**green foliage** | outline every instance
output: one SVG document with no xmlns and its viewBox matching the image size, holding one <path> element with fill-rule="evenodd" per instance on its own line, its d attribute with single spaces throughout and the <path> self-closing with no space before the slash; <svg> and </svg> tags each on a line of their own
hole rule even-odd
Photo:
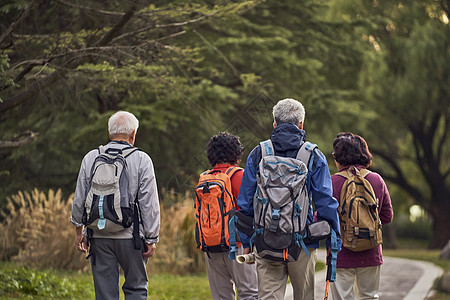
<svg viewBox="0 0 450 300">
<path fill-rule="evenodd" d="M 7 77 L 6 70 L 10 68 L 9 62 L 10 60 L 7 54 L 3 53 L 4 54 L 0 54 L 0 91 L 1 89 L 5 89 L 7 88 L 15 85 L 14 80 L 8 76 Z M 0 97 L 0 102 L 2 102 L 2 100 Z"/>
<path fill-rule="evenodd" d="M 75 275 L 72 277 L 63 276 L 58 272 L 50 270 L 36 270 L 25 267 L 18 267 L 9 263 L 2 263 L 0 270 L 0 297 L 3 299 L 20 297 L 22 299 L 80 299 L 93 298 L 93 288 L 76 279 Z"/>
</svg>

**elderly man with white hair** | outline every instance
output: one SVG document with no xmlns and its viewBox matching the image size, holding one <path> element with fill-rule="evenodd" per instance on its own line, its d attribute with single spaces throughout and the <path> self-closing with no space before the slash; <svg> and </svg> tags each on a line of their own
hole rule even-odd
<svg viewBox="0 0 450 300">
<path fill-rule="evenodd" d="M 90 254 L 94 282 L 96 299 L 119 299 L 119 266 L 124 270 L 125 281 L 122 287 L 126 299 L 147 299 L 148 290 L 148 280 L 146 272 L 146 265 L 148 258 L 152 257 L 155 252 L 156 244 L 159 240 L 160 218 L 160 209 L 156 182 L 152 160 L 146 153 L 134 147 L 136 134 L 139 124 L 138 119 L 131 113 L 124 111 L 119 111 L 111 116 L 108 123 L 109 138 L 110 142 L 106 145 L 90 151 L 83 159 L 79 173 L 72 208 L 71 222 L 76 226 L 76 246 L 79 251 Z M 121 162 L 126 179 L 120 179 L 120 206 L 117 211 L 123 220 L 121 223 L 112 221 L 108 214 L 114 204 L 111 201 L 117 194 L 100 196 L 92 192 L 96 184 L 102 186 L 102 177 L 93 184 L 94 173 L 100 170 L 99 158 L 102 154 L 104 164 L 112 163 L 107 159 L 119 154 L 125 160 Z M 94 212 L 99 212 L 95 223 L 90 223 L 88 215 L 94 216 Z M 107 176 L 115 176 L 105 171 L 94 176 L 105 176 L 104 182 L 108 181 Z M 129 203 L 130 213 L 126 216 L 126 209 L 121 211 L 123 203 Z"/>
<path fill-rule="evenodd" d="M 255 226 L 254 240 L 240 231 L 241 240 L 244 247 L 244 253 L 249 253 L 252 242 L 255 241 L 255 254 L 257 267 L 258 285 L 258 299 L 275 299 L 282 300 L 284 297 L 288 276 L 291 281 L 295 300 L 305 299 L 310 300 L 314 299 L 314 273 L 319 242 L 305 242 L 305 247 L 299 247 L 295 251 L 297 258 L 290 259 L 286 248 L 283 253 L 283 259 L 266 255 L 267 251 L 263 247 L 259 249 L 257 241 L 263 234 L 261 230 Z M 308 169 L 306 180 L 306 187 L 310 202 L 308 207 L 306 224 L 312 223 L 314 218 L 313 202 L 317 213 L 317 219 L 327 221 L 339 238 L 340 226 L 337 212 L 338 202 L 332 195 L 332 183 L 326 159 L 317 147 L 312 147 L 312 152 L 308 161 L 304 162 Z M 303 106 L 299 101 L 287 98 L 279 101 L 273 108 L 274 123 L 270 141 L 273 146 L 270 150 L 275 156 L 289 158 L 296 158 L 300 149 L 306 143 L 304 127 L 305 111 Z M 264 150 L 260 144 L 252 150 L 247 159 L 237 203 L 241 213 L 252 218 L 256 215 L 255 208 L 257 201 L 267 203 L 268 198 L 260 198 L 257 194 L 257 180 L 261 161 L 269 141 L 266 141 Z M 329 250 L 331 247 L 331 241 L 329 238 L 326 243 Z M 273 213 L 271 219 L 276 220 L 280 217 Z M 292 193 L 291 198 L 299 197 Z M 276 234 L 282 231 L 276 228 Z M 336 244 L 341 243 L 338 238 Z M 256 217 L 253 222 L 257 224 Z M 281 189 L 278 185 L 274 187 Z"/>
</svg>

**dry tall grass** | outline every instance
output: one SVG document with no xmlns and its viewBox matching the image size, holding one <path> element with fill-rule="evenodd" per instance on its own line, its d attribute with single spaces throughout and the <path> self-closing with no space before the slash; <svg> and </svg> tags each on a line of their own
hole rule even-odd
<svg viewBox="0 0 450 300">
<path fill-rule="evenodd" d="M 163 198 L 162 203 L 176 203 L 178 204 L 169 206 L 161 205 L 161 218 L 160 241 L 157 246 L 156 253 L 154 257 L 150 259 L 147 268 L 149 273 L 155 272 L 159 272 L 179 274 L 202 272 L 206 270 L 203 253 L 197 248 L 194 234 L 196 218 L 195 217 L 194 202 L 187 191 L 184 195 L 178 195 L 173 192 L 162 192 Z"/>
<path fill-rule="evenodd" d="M 81 253 L 77 251 L 74 245 L 75 237 L 75 231 L 73 226 L 70 222 L 71 206 L 73 195 L 71 195 L 68 200 L 61 199 L 61 189 L 56 192 L 49 190 L 48 195 L 35 189 L 30 193 L 19 193 L 9 198 L 7 206 L 8 214 L 3 213 L 5 220 L 0 226 L 0 232 L 2 232 L 0 239 L 0 251 L 2 260 L 9 259 L 25 264 L 41 268 L 54 268 L 74 270 L 87 270 L 88 264 Z"/>
<path fill-rule="evenodd" d="M 7 213 L 3 212 L 4 222 L 0 224 L 0 260 L 11 260 L 41 268 L 53 268 L 85 271 L 89 269 L 89 262 L 85 260 L 85 255 L 76 250 L 75 243 L 75 231 L 70 219 L 73 194 L 66 200 L 61 198 L 61 191 L 48 190 L 48 195 L 36 189 L 29 193 L 20 192 L 8 198 Z M 161 220 L 160 241 L 157 246 L 156 254 L 149 261 L 147 269 L 149 273 L 164 273 L 185 274 L 205 271 L 204 256 L 196 247 L 194 235 L 195 221 L 194 202 L 188 193 L 182 196 L 164 192 L 161 203 L 178 203 L 170 206 L 161 205 Z"/>
</svg>

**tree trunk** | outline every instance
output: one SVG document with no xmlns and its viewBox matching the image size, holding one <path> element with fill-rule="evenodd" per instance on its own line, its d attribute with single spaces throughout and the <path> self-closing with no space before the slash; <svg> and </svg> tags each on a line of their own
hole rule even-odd
<svg viewBox="0 0 450 300">
<path fill-rule="evenodd" d="M 436 249 L 442 249 L 445 245 L 450 239 L 450 195 L 444 186 L 438 191 L 435 190 L 432 194 L 431 214 L 432 218 L 433 226 L 433 235 L 430 243 L 429 248 Z"/>
</svg>

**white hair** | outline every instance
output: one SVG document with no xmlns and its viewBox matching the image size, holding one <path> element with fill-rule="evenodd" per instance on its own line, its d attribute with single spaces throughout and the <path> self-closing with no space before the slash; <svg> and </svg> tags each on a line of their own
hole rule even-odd
<svg viewBox="0 0 450 300">
<path fill-rule="evenodd" d="M 278 125 L 285 123 L 291 123 L 297 126 L 304 122 L 305 114 L 305 110 L 302 104 L 298 101 L 290 98 L 285 99 L 281 100 L 273 107 L 273 115 L 275 124 Z"/>
<path fill-rule="evenodd" d="M 137 118 L 131 113 L 124 111 L 118 111 L 112 115 L 109 119 L 108 124 L 108 130 L 111 137 L 118 135 L 122 135 L 129 136 L 135 131 L 135 135 L 139 126 L 139 122 Z"/>
</svg>

